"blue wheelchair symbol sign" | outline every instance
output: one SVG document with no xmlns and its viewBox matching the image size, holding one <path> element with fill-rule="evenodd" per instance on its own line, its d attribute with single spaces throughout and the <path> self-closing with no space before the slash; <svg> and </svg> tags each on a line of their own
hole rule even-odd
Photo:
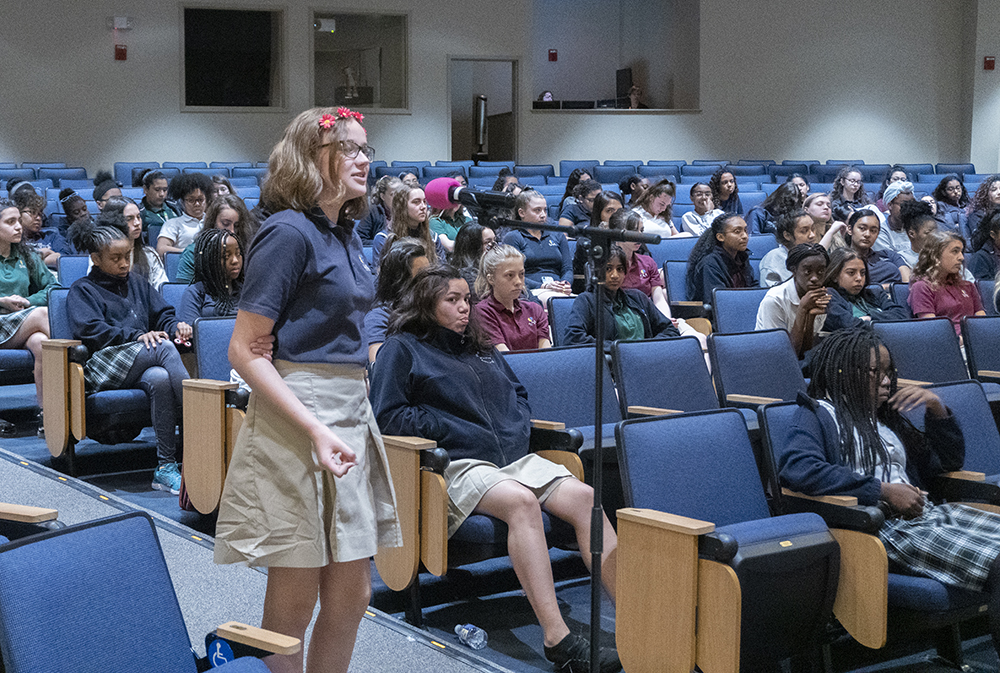
<svg viewBox="0 0 1000 673">
<path fill-rule="evenodd" d="M 230 646 L 225 640 L 217 639 L 212 642 L 209 648 L 208 656 L 210 663 L 213 668 L 219 667 L 234 660 L 234 654 Z"/>
</svg>

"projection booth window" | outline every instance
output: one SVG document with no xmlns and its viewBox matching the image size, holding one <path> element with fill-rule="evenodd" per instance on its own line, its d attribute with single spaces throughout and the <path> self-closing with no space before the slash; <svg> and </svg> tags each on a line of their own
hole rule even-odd
<svg viewBox="0 0 1000 673">
<path fill-rule="evenodd" d="M 314 16 L 314 103 L 318 106 L 345 106 L 356 108 L 404 109 L 408 107 L 406 67 L 407 41 L 407 16 L 397 14 L 364 14 L 316 12 Z"/>
</svg>

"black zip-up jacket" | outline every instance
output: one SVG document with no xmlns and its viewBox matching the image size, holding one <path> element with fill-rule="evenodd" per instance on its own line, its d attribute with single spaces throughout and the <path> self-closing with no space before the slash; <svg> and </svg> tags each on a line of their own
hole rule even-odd
<svg viewBox="0 0 1000 673">
<path fill-rule="evenodd" d="M 641 290 L 623 288 L 618 290 L 626 306 L 636 311 L 641 317 L 645 339 L 673 337 L 679 336 L 679 332 L 670 320 L 664 316 Z M 595 344 L 596 340 L 595 334 L 596 308 L 596 295 L 592 290 L 578 295 L 574 302 L 564 336 L 566 345 Z M 617 325 L 612 308 L 613 296 L 608 295 L 604 305 L 605 315 L 604 320 L 605 343 L 609 348 L 612 341 L 618 338 Z"/>
<path fill-rule="evenodd" d="M 827 290 L 830 298 L 823 330 L 831 332 L 843 329 L 864 326 L 867 322 L 853 315 L 853 306 L 862 296 L 871 308 L 871 322 L 912 320 L 912 316 L 909 307 L 896 304 L 885 290 L 880 287 L 873 289 L 866 288 L 856 297 L 852 297 L 843 289 L 838 287 Z"/>
<path fill-rule="evenodd" d="M 95 266 L 86 277 L 79 279 L 71 286 L 66 303 L 68 318 L 74 337 L 80 339 L 91 354 L 110 346 L 115 346 L 138 340 L 139 336 L 153 330 L 166 331 L 172 338 L 176 331 L 177 323 L 174 310 L 149 283 L 146 279 L 133 272 L 121 279 L 104 273 Z"/>
<path fill-rule="evenodd" d="M 753 287 L 757 285 L 747 251 L 741 251 L 737 253 L 735 258 L 730 257 L 724 250 L 721 245 L 716 245 L 711 252 L 698 262 L 692 275 L 688 277 L 688 294 L 690 300 L 709 303 L 713 301 L 712 290 L 716 288 Z M 735 283 L 733 278 L 739 278 L 741 283 Z"/>
<path fill-rule="evenodd" d="M 370 401 L 380 429 L 384 434 L 417 436 L 433 440 L 454 459 L 470 458 L 488 461 L 502 467 L 528 454 L 530 427 L 530 412 L 526 391 L 496 349 L 485 355 L 467 353 L 463 335 L 444 328 L 437 328 L 426 340 L 409 333 L 395 334 L 387 338 L 380 350 L 371 377 Z"/>
</svg>

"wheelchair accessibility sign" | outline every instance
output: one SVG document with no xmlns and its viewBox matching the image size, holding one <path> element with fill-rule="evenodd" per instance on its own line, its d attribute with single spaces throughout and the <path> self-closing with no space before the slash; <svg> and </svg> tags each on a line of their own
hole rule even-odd
<svg viewBox="0 0 1000 673">
<path fill-rule="evenodd" d="M 208 658 L 210 663 L 213 668 L 219 667 L 234 660 L 234 654 L 228 643 L 222 639 L 216 639 L 209 644 L 208 651 Z"/>
</svg>

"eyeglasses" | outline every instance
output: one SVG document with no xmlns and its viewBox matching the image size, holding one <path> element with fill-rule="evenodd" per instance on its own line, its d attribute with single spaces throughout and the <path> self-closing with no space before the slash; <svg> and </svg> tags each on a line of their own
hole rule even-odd
<svg viewBox="0 0 1000 673">
<path fill-rule="evenodd" d="M 206 197 L 202 196 L 203 197 L 192 197 L 188 196 L 183 199 L 186 204 L 193 205 L 204 205 L 206 202 Z"/>
<path fill-rule="evenodd" d="M 858 179 L 853 179 L 847 178 L 844 182 L 851 184 L 858 185 L 862 184 L 862 180 Z"/>
<path fill-rule="evenodd" d="M 343 154 L 346 158 L 353 159 L 357 157 L 359 152 L 364 154 L 370 161 L 374 160 L 375 150 L 372 146 L 368 145 L 361 146 L 354 142 L 349 140 L 342 141 L 333 141 L 319 145 L 321 149 L 332 145 L 337 142 L 339 142 Z"/>
</svg>

